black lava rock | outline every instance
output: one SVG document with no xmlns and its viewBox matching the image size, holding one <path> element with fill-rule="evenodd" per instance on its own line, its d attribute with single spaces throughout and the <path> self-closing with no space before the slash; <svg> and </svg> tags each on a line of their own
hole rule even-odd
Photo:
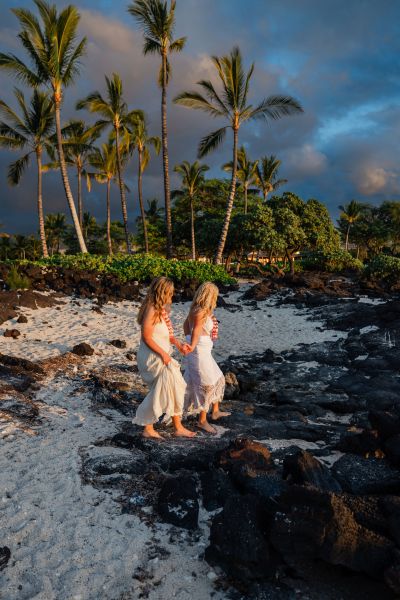
<svg viewBox="0 0 400 600">
<path fill-rule="evenodd" d="M 332 467 L 332 473 L 341 485 L 343 490 L 356 495 L 371 494 L 400 493 L 400 472 L 389 465 L 385 459 L 365 458 L 350 454 L 341 457 Z"/>
<path fill-rule="evenodd" d="M 196 479 L 189 475 L 182 475 L 180 476 L 167 478 L 161 488 L 158 499 L 157 509 L 160 516 L 164 522 L 187 529 L 195 529 L 198 525 L 199 506 L 196 485 Z"/>
<path fill-rule="evenodd" d="M 222 512 L 214 517 L 210 533 L 210 545 L 206 550 L 205 557 L 210 564 L 220 566 L 227 574 L 236 579 L 251 580 L 264 579 L 274 576 L 277 562 L 275 554 L 267 540 L 267 520 L 263 507 L 263 502 L 255 496 L 250 494 L 244 496 L 236 495 L 229 497 Z"/>
<path fill-rule="evenodd" d="M 72 354 L 73 353 L 79 356 L 89 356 L 93 355 L 94 351 L 94 350 L 89 344 L 85 343 L 82 343 L 75 345 L 72 350 Z"/>
<path fill-rule="evenodd" d="M 125 349 L 127 346 L 127 344 L 125 340 L 121 340 L 117 339 L 109 342 L 110 345 L 112 345 L 117 348 L 121 349 Z"/>
<path fill-rule="evenodd" d="M 329 469 L 308 452 L 300 450 L 296 453 L 285 457 L 283 465 L 283 477 L 292 483 L 304 485 L 313 486 L 323 491 L 340 492 L 342 487 L 332 475 Z"/>
</svg>

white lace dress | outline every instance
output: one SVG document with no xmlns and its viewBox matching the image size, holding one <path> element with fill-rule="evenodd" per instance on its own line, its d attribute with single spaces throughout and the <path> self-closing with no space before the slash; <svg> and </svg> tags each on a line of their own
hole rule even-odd
<svg viewBox="0 0 400 600">
<path fill-rule="evenodd" d="M 213 325 L 213 320 L 209 316 L 202 328 L 207 335 L 201 335 L 194 351 L 186 356 L 185 361 L 185 369 L 184 378 L 187 385 L 185 397 L 185 410 L 190 414 L 195 414 L 201 411 L 208 411 L 213 403 L 222 401 L 224 395 L 225 385 L 225 379 L 223 374 L 212 355 L 213 343 L 211 336 Z M 191 335 L 187 335 L 186 340 L 191 344 Z"/>
<path fill-rule="evenodd" d="M 159 354 L 154 352 L 141 340 L 137 356 L 137 363 L 139 372 L 143 380 L 149 386 L 149 391 L 137 410 L 133 423 L 142 426 L 156 423 L 163 414 L 165 423 L 173 416 L 182 416 L 186 384 L 181 373 L 179 364 L 174 358 L 166 367 Z M 172 349 L 169 339 L 168 327 L 163 320 L 154 326 L 152 339 L 166 352 L 171 355 Z"/>
</svg>

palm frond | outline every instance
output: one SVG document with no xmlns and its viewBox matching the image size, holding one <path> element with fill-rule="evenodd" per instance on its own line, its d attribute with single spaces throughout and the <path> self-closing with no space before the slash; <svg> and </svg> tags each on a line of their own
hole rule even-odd
<svg viewBox="0 0 400 600">
<path fill-rule="evenodd" d="M 25 124 L 16 112 L 7 104 L 4 101 L 0 100 L 0 114 L 7 119 L 11 123 L 11 127 L 16 130 L 26 132 Z"/>
<path fill-rule="evenodd" d="M 161 45 L 158 40 L 149 37 L 145 37 L 145 43 L 144 41 L 143 51 L 144 55 L 151 54 L 161 54 Z"/>
<path fill-rule="evenodd" d="M 227 126 L 219 129 L 202 138 L 199 145 L 198 152 L 198 157 L 201 158 L 208 154 L 214 150 L 223 142 L 226 132 Z"/>
<path fill-rule="evenodd" d="M 173 102 L 183 106 L 189 108 L 199 109 L 215 117 L 220 117 L 225 115 L 225 112 L 219 109 L 214 106 L 205 98 L 200 94 L 194 91 L 192 92 L 183 92 L 174 98 Z"/>
<path fill-rule="evenodd" d="M 10 71 L 14 74 L 16 78 L 29 86 L 34 87 L 39 86 L 42 82 L 42 78 L 34 72 L 17 57 L 12 54 L 8 54 L 0 53 L 0 68 Z"/>
<path fill-rule="evenodd" d="M 183 49 L 186 43 L 187 39 L 187 37 L 182 37 L 175 40 L 170 44 L 169 49 L 171 53 L 174 52 L 181 52 Z"/>
<path fill-rule="evenodd" d="M 28 165 L 30 160 L 30 156 L 31 152 L 30 152 L 25 155 L 9 165 L 8 174 L 7 178 L 10 185 L 18 185 L 24 172 Z"/>
<path fill-rule="evenodd" d="M 13 150 L 22 149 L 29 141 L 16 131 L 10 128 L 6 123 L 0 122 L 0 147 Z"/>
<path fill-rule="evenodd" d="M 282 178 L 284 179 L 280 179 L 273 182 L 273 189 L 275 190 L 284 185 L 289 182 L 287 181 L 289 180 Z"/>
<path fill-rule="evenodd" d="M 218 106 L 222 113 L 229 117 L 230 115 L 229 109 L 224 103 L 216 91 L 212 83 L 208 80 L 202 80 L 197 82 L 205 91 L 210 101 L 215 102 Z"/>
<path fill-rule="evenodd" d="M 63 84 L 66 86 L 73 82 L 74 78 L 79 72 L 80 60 L 86 51 L 87 43 L 87 39 L 83 38 L 73 53 L 70 57 L 62 78 Z"/>
<path fill-rule="evenodd" d="M 277 95 L 275 96 L 271 96 L 265 99 L 255 108 L 251 110 L 248 118 L 262 118 L 276 120 L 284 116 L 296 114 L 304 112 L 299 102 L 295 99 L 289 96 L 283 96 Z"/>
</svg>

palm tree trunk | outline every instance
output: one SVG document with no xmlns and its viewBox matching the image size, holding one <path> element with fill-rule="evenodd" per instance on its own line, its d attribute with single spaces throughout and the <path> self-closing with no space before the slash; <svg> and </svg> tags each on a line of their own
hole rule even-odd
<svg viewBox="0 0 400 600">
<path fill-rule="evenodd" d="M 247 214 L 248 210 L 248 189 L 246 183 L 244 186 L 244 214 Z"/>
<path fill-rule="evenodd" d="M 42 253 L 44 258 L 48 258 L 49 256 L 46 240 L 45 230 L 44 223 L 43 204 L 42 195 L 42 166 L 41 159 L 42 151 L 39 147 L 36 151 L 37 161 L 38 174 L 37 197 L 38 218 L 39 222 L 39 229 L 40 239 L 42 247 Z"/>
<path fill-rule="evenodd" d="M 194 217 L 194 212 L 193 197 L 194 196 L 190 195 L 190 202 L 191 222 L 191 233 L 192 253 L 192 260 L 196 261 L 196 249 L 195 238 Z"/>
<path fill-rule="evenodd" d="M 162 96 L 161 109 L 162 131 L 163 168 L 164 180 L 165 215 L 166 231 L 167 242 L 166 253 L 167 258 L 172 258 L 172 227 L 171 210 L 170 193 L 169 170 L 168 144 L 167 125 L 167 56 L 165 52 L 162 53 Z"/>
<path fill-rule="evenodd" d="M 349 223 L 347 228 L 345 242 L 345 250 L 348 251 L 349 241 L 349 235 L 351 226 L 350 223 Z"/>
<path fill-rule="evenodd" d="M 60 106 L 61 102 L 60 94 L 54 93 L 55 109 L 56 130 L 57 136 L 57 148 L 63 185 L 77 237 L 81 252 L 86 253 L 88 252 L 79 222 L 74 201 L 72 194 L 68 177 L 64 154 L 62 143 Z"/>
<path fill-rule="evenodd" d="M 138 148 L 138 170 L 139 168 L 138 177 L 138 194 L 141 214 L 143 231 L 144 238 L 145 252 L 147 254 L 149 253 L 149 249 L 147 228 L 147 224 L 146 219 L 143 202 L 142 187 L 142 150 Z"/>
<path fill-rule="evenodd" d="M 109 255 L 112 255 L 113 251 L 112 251 L 111 228 L 111 220 L 110 201 L 110 197 L 111 179 L 107 179 L 107 194 L 106 205 L 107 207 L 106 226 L 107 241 L 108 247 L 108 251 Z"/>
<path fill-rule="evenodd" d="M 83 211 L 82 194 L 81 167 L 79 166 L 77 167 L 78 187 L 78 213 L 79 223 L 82 230 L 83 224 Z M 82 233 L 83 235 L 83 230 Z"/>
<path fill-rule="evenodd" d="M 237 160 L 238 134 L 238 129 L 234 127 L 233 160 L 232 176 L 231 183 L 231 187 L 226 208 L 226 212 L 220 239 L 214 259 L 214 264 L 221 264 L 222 262 L 223 253 L 227 238 L 235 194 L 236 188 Z"/>
<path fill-rule="evenodd" d="M 119 138 L 119 130 L 118 126 L 114 126 L 116 137 L 115 136 L 117 164 L 118 181 L 120 192 L 122 214 L 125 233 L 127 252 L 129 254 L 131 254 L 131 249 L 129 237 L 128 224 L 127 208 L 125 192 L 124 183 L 122 177 L 122 172 L 120 151 Z"/>
</svg>

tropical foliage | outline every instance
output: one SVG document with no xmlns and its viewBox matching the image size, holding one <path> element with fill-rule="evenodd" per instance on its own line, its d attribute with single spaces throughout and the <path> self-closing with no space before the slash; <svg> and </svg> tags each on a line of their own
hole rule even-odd
<svg viewBox="0 0 400 600">
<path fill-rule="evenodd" d="M 365 273 L 367 277 L 384 280 L 389 283 L 400 283 L 400 258 L 381 254 L 374 257 L 367 266 Z"/>
<path fill-rule="evenodd" d="M 224 284 L 236 283 L 234 279 L 228 275 L 223 267 L 203 262 L 169 260 L 156 256 L 139 254 L 132 256 L 121 254 L 110 257 L 82 254 L 75 255 L 56 255 L 47 259 L 42 259 L 33 263 L 42 266 L 48 266 L 52 265 L 74 269 L 86 270 L 115 275 L 123 282 L 132 281 L 149 282 L 152 278 L 162 275 L 170 277 L 177 283 L 193 280 L 200 282 L 209 281 Z"/>
<path fill-rule="evenodd" d="M 231 185 L 226 207 L 226 212 L 215 258 L 217 264 L 221 263 L 226 242 L 233 208 L 236 188 L 238 157 L 238 136 L 241 125 L 246 122 L 257 119 L 275 120 L 285 116 L 303 112 L 300 103 L 290 96 L 275 95 L 267 97 L 256 106 L 247 103 L 251 80 L 254 70 L 254 62 L 245 73 L 240 48 L 234 47 L 230 54 L 222 57 L 211 57 L 218 76 L 220 91 L 218 92 L 211 80 L 202 80 L 198 82 L 202 93 L 196 91 L 184 92 L 175 97 L 174 102 L 185 107 L 203 111 L 213 117 L 223 118 L 228 124 L 203 137 L 199 145 L 198 154 L 200 158 L 208 154 L 221 145 L 228 129 L 233 131 L 233 152 Z"/>
</svg>

